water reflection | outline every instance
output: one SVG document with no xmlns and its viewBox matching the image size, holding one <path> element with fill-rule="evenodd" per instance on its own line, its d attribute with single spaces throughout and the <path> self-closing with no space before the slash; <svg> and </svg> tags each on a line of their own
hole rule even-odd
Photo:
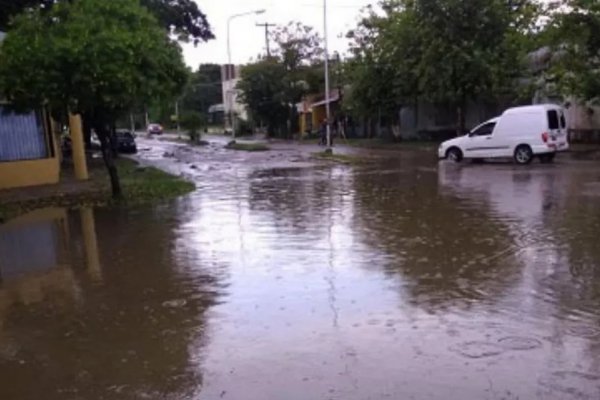
<svg viewBox="0 0 600 400">
<path fill-rule="evenodd" d="M 0 393 L 1 399 L 136 398 L 188 398 L 202 387 L 202 377 L 197 366 L 206 334 L 205 313 L 219 294 L 211 287 L 217 279 L 198 266 L 188 267 L 195 260 L 180 260 L 173 255 L 174 239 L 171 229 L 161 229 L 164 223 L 174 222 L 173 212 L 167 210 L 146 210 L 142 219 L 125 210 L 115 212 L 87 210 L 75 212 L 59 211 L 41 215 L 31 215 L 0 227 L 3 281 L 0 288 L 0 374 L 3 378 Z"/>
<path fill-rule="evenodd" d="M 37 399 L 139 398 L 180 399 L 409 399 L 599 399 L 600 389 L 600 302 L 598 280 L 600 254 L 595 243 L 600 221 L 594 175 L 574 165 L 515 167 L 508 165 L 439 165 L 413 152 L 367 166 L 266 169 L 248 167 L 225 174 L 207 169 L 198 179 L 200 190 L 181 201 L 137 209 L 61 211 L 41 219 L 29 217 L 0 228 L 0 374 L 9 384 L 0 386 L 0 398 Z M 42 245 L 24 254 L 28 239 Z"/>
</svg>

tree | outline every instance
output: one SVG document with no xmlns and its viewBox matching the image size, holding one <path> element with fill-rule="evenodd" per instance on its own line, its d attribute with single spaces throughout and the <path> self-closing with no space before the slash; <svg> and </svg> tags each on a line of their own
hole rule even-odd
<svg viewBox="0 0 600 400">
<path fill-rule="evenodd" d="M 600 102 L 600 3 L 592 0 L 565 0 L 561 3 L 565 11 L 554 13 L 552 24 L 549 29 L 552 33 L 551 38 L 557 61 L 551 69 L 551 73 L 556 78 L 563 93 L 574 96 L 585 101 Z"/>
<path fill-rule="evenodd" d="M 272 35 L 276 46 L 273 53 L 274 60 L 281 64 L 286 72 L 284 78 L 283 101 L 287 109 L 287 133 L 294 128 L 294 124 L 297 120 L 296 104 L 301 101 L 303 96 L 312 91 L 319 91 L 320 88 L 310 87 L 309 83 L 319 82 L 321 80 L 315 80 L 315 71 L 322 62 L 323 49 L 321 45 L 322 40 L 312 27 L 304 25 L 298 22 L 291 22 L 287 25 L 277 27 Z"/>
<path fill-rule="evenodd" d="M 354 97 L 366 112 L 373 112 L 374 107 L 388 113 L 397 113 L 398 105 L 424 98 L 430 102 L 451 105 L 456 109 L 457 119 L 456 126 L 459 133 L 465 130 L 465 108 L 467 100 L 493 97 L 511 90 L 522 71 L 523 47 L 520 39 L 527 34 L 535 18 L 535 7 L 532 1 L 524 0 L 517 2 L 510 0 L 392 0 L 382 2 L 383 15 L 370 11 L 357 30 L 350 35 L 355 41 L 353 48 L 355 59 L 350 72 L 357 89 Z"/>
<path fill-rule="evenodd" d="M 457 113 L 457 132 L 461 135 L 465 130 L 465 109 L 467 101 L 498 93 L 507 82 L 518 77 L 520 70 L 517 54 L 508 45 L 507 39 L 511 24 L 511 13 L 504 0 L 473 0 L 468 2 L 457 0 L 420 0 L 412 6 L 416 19 L 419 38 L 428 45 L 421 46 L 422 51 L 419 61 L 419 88 L 429 100 L 446 103 L 455 106 Z"/>
<path fill-rule="evenodd" d="M 183 40 L 191 39 L 196 43 L 209 40 L 214 38 L 205 14 L 200 10 L 196 2 L 192 0 L 140 0 L 141 4 L 149 9 L 168 32 Z M 50 10 L 53 5 L 59 3 L 59 0 L 7 0 L 2 2 L 0 12 L 0 30 L 7 29 L 10 18 L 28 9 Z"/>
<path fill-rule="evenodd" d="M 123 115 L 137 104 L 148 99 L 173 97 L 183 88 L 187 75 L 179 46 L 167 38 L 154 17 L 135 0 L 78 0 L 72 3 L 64 2 L 56 3 L 48 13 L 37 10 L 17 16 L 0 49 L 0 90 L 18 106 L 31 108 L 46 106 L 53 110 L 81 113 L 91 123 L 101 142 L 104 162 L 109 173 L 114 198 L 122 195 L 117 171 L 110 150 L 110 132 L 117 118 Z"/>
<path fill-rule="evenodd" d="M 214 38 L 206 16 L 199 8 L 197 4 L 194 0 L 141 0 L 141 4 L 148 8 L 165 28 L 172 34 L 177 35 L 179 39 L 186 40 L 190 38 L 197 44 L 201 41 L 206 41 Z"/>
<path fill-rule="evenodd" d="M 22 12 L 27 9 L 33 8 L 37 8 L 48 9 L 56 0 L 9 0 L 11 1 L 2 2 L 0 9 L 0 30 L 6 30 L 8 26 L 10 19 L 14 16 Z"/>
<path fill-rule="evenodd" d="M 286 71 L 283 65 L 277 62 L 277 60 L 272 58 L 263 60 L 256 63 L 245 66 L 241 72 L 241 79 L 237 87 L 240 92 L 240 100 L 246 107 L 253 121 L 262 123 L 267 127 L 268 133 L 272 136 L 277 132 L 281 131 L 288 116 L 288 107 L 287 99 L 285 94 L 287 89 L 286 81 Z"/>
<path fill-rule="evenodd" d="M 205 116 L 199 112 L 195 111 L 186 111 L 181 114 L 180 120 L 180 124 L 183 128 L 187 130 L 189 135 L 192 142 L 196 143 L 200 140 L 201 136 L 200 130 L 206 124 L 206 120 Z"/>
<path fill-rule="evenodd" d="M 206 115 L 210 106 L 223 102 L 223 97 L 221 79 L 221 66 L 217 64 L 201 64 L 198 70 L 190 74 L 190 78 L 180 102 L 180 110 L 186 110 L 199 112 Z"/>
<path fill-rule="evenodd" d="M 345 69 L 346 81 L 351 83 L 352 89 L 345 101 L 345 106 L 351 109 L 355 115 L 372 120 L 376 115 L 380 124 L 382 120 L 387 120 L 394 125 L 398 122 L 398 111 L 403 105 L 414 103 L 420 94 L 418 86 L 418 59 L 421 43 L 420 39 L 415 35 L 416 27 L 414 16 L 399 3 L 382 3 L 384 14 L 378 14 L 370 6 L 356 29 L 348 33 L 347 37 L 352 40 L 351 51 L 353 57 L 348 61 Z"/>
</svg>

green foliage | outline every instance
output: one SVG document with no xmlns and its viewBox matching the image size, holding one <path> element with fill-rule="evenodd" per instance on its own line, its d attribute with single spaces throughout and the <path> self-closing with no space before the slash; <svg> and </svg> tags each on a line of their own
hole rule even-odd
<svg viewBox="0 0 600 400">
<path fill-rule="evenodd" d="M 125 159 L 118 159 L 117 164 L 125 191 L 125 201 L 131 205 L 136 205 L 153 203 L 170 199 L 189 193 L 195 189 L 195 185 L 181 178 L 152 167 L 146 167 L 140 168 L 136 162 Z M 105 197 L 108 190 L 108 182 L 100 177 L 98 177 L 104 190 Z"/>
<path fill-rule="evenodd" d="M 241 100 L 246 106 L 253 121 L 266 125 L 270 135 L 288 135 L 297 122 L 297 114 L 295 106 L 307 93 L 317 93 L 323 90 L 323 75 L 321 38 L 315 33 L 313 28 L 299 23 L 291 23 L 275 30 L 272 36 L 276 45 L 272 57 L 266 58 L 245 67 L 242 71 L 242 79 L 238 86 L 241 91 Z"/>
<path fill-rule="evenodd" d="M 110 183 L 99 163 L 90 162 L 90 181 L 74 183 L 67 182 L 49 187 L 33 188 L 37 191 L 33 197 L 30 192 L 31 188 L 23 192 L 23 196 L 19 196 L 19 189 L 15 189 L 9 201 L 2 202 L 0 197 L 0 224 L 7 220 L 36 209 L 52 207 L 61 207 L 76 208 L 86 206 L 111 206 L 115 204 L 110 195 Z M 152 167 L 140 167 L 136 162 L 121 158 L 116 162 L 125 192 L 124 200 L 129 205 L 139 205 L 152 204 L 185 195 L 195 189 L 195 185 L 181 178 L 164 172 Z"/>
<path fill-rule="evenodd" d="M 141 4 L 149 9 L 168 33 L 172 34 L 183 40 L 193 39 L 195 43 L 208 40 L 214 38 L 205 14 L 199 8 L 196 2 L 192 0 L 141 0 Z M 5 30 L 8 26 L 11 17 L 29 9 L 49 10 L 58 0 L 3 0 L 0 5 L 0 30 Z"/>
<path fill-rule="evenodd" d="M 199 112 L 195 111 L 187 111 L 182 113 L 180 117 L 180 126 L 187 130 L 188 133 L 192 142 L 196 142 L 200 139 L 201 135 L 201 130 L 206 124 L 206 119 L 204 115 Z"/>
<path fill-rule="evenodd" d="M 180 111 L 190 110 L 199 112 L 206 115 L 210 106 L 223 102 L 223 97 L 221 79 L 221 66 L 217 64 L 202 64 L 197 71 L 191 73 L 188 84 L 185 89 L 184 93 L 180 102 Z"/>
<path fill-rule="evenodd" d="M 555 62 L 550 71 L 564 94 L 571 95 L 584 100 L 594 102 L 600 101 L 600 2 L 592 0 L 563 0 L 562 5 L 569 11 L 556 12 L 553 16 L 552 24 L 549 30 L 555 54 Z"/>
<path fill-rule="evenodd" d="M 266 126 L 269 134 L 273 135 L 281 131 L 285 124 L 288 113 L 288 108 L 286 104 L 286 95 L 287 86 L 285 82 L 286 78 L 286 71 L 283 65 L 278 62 L 274 59 L 268 59 L 244 67 L 241 72 L 241 79 L 237 87 L 240 91 L 240 100 L 246 107 L 253 121 L 260 123 Z"/>
<path fill-rule="evenodd" d="M 377 112 L 394 118 L 400 106 L 413 103 L 420 98 L 436 103 L 455 105 L 459 116 L 468 99 L 492 97 L 511 92 L 515 81 L 523 70 L 520 61 L 524 53 L 525 36 L 529 32 L 536 15 L 531 1 L 526 0 L 516 3 L 503 0 L 393 0 L 380 3 L 385 13 L 381 14 L 369 9 L 358 27 L 348 35 L 353 41 L 352 50 L 354 57 L 348 64 L 347 79 L 353 83 L 353 92 L 349 99 L 349 104 L 358 114 L 367 115 Z M 463 123 L 458 117 L 457 125 Z"/>
<path fill-rule="evenodd" d="M 205 41 L 215 38 L 214 37 L 206 16 L 199 8 L 197 3 L 193 0 L 141 0 L 141 4 L 149 9 L 163 26 L 172 34 L 183 40 L 193 39 L 194 43 Z"/>
<path fill-rule="evenodd" d="M 102 144 L 104 160 L 112 179 L 114 197 L 122 197 L 118 175 L 109 150 L 109 133 L 116 120 L 141 103 L 148 103 L 155 98 L 172 98 L 182 90 L 187 78 L 187 70 L 183 62 L 180 47 L 169 39 L 154 17 L 135 0 L 79 0 L 72 2 L 58 2 L 49 11 L 35 10 L 24 13 L 16 17 L 0 49 L 0 90 L 19 108 L 35 108 L 44 105 L 56 113 L 63 113 L 67 110 L 82 114 L 84 118 L 94 129 Z"/>
<path fill-rule="evenodd" d="M 311 65 L 319 61 L 323 55 L 322 40 L 312 27 L 303 24 L 299 22 L 292 22 L 287 25 L 277 27 L 272 36 L 276 45 L 274 52 L 274 56 L 281 62 L 288 71 L 294 71 L 298 70 L 300 66 L 306 66 Z"/>
<path fill-rule="evenodd" d="M 79 0 L 72 3 L 60 3 L 44 14 L 38 11 L 18 16 L 0 49 L 0 82 L 2 91 L 12 100 L 29 107 L 35 107 L 45 103 L 56 109 L 67 109 L 87 113 L 101 112 L 113 118 L 129 109 L 138 101 L 160 97 L 171 97 L 180 91 L 186 81 L 186 72 L 179 47 L 166 38 L 153 16 L 133 0 L 115 0 L 108 2 L 100 0 Z"/>
</svg>

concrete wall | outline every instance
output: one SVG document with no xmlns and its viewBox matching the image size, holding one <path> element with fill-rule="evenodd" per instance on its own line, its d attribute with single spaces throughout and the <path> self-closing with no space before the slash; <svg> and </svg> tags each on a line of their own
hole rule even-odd
<svg viewBox="0 0 600 400">
<path fill-rule="evenodd" d="M 239 102 L 239 92 L 236 85 L 240 82 L 241 70 L 240 66 L 228 65 L 227 64 L 222 66 L 221 74 L 222 78 L 222 88 L 224 112 L 226 116 L 232 111 L 241 119 L 246 120 L 248 118 L 245 106 Z"/>
<path fill-rule="evenodd" d="M 401 108 L 400 113 L 400 137 L 403 139 L 442 139 L 446 136 L 454 134 L 456 125 L 457 115 L 455 108 L 442 105 L 437 105 L 424 101 L 419 101 L 418 106 L 409 106 Z M 483 122 L 500 114 L 502 110 L 501 106 L 494 104 L 487 104 L 483 102 L 468 102 L 466 109 L 465 116 L 466 128 L 471 129 Z M 439 133 L 440 137 L 436 137 Z"/>
</svg>

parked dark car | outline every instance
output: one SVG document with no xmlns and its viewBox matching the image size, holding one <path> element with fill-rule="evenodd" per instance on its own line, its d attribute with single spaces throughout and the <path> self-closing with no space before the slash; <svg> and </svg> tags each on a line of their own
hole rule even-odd
<svg viewBox="0 0 600 400">
<path fill-rule="evenodd" d="M 159 135 L 163 134 L 163 128 L 161 125 L 157 124 L 149 124 L 147 128 L 147 133 L 150 135 Z"/>
<path fill-rule="evenodd" d="M 135 140 L 135 134 L 127 130 L 117 130 L 115 133 L 117 149 L 119 153 L 137 153 L 137 146 Z"/>
</svg>

